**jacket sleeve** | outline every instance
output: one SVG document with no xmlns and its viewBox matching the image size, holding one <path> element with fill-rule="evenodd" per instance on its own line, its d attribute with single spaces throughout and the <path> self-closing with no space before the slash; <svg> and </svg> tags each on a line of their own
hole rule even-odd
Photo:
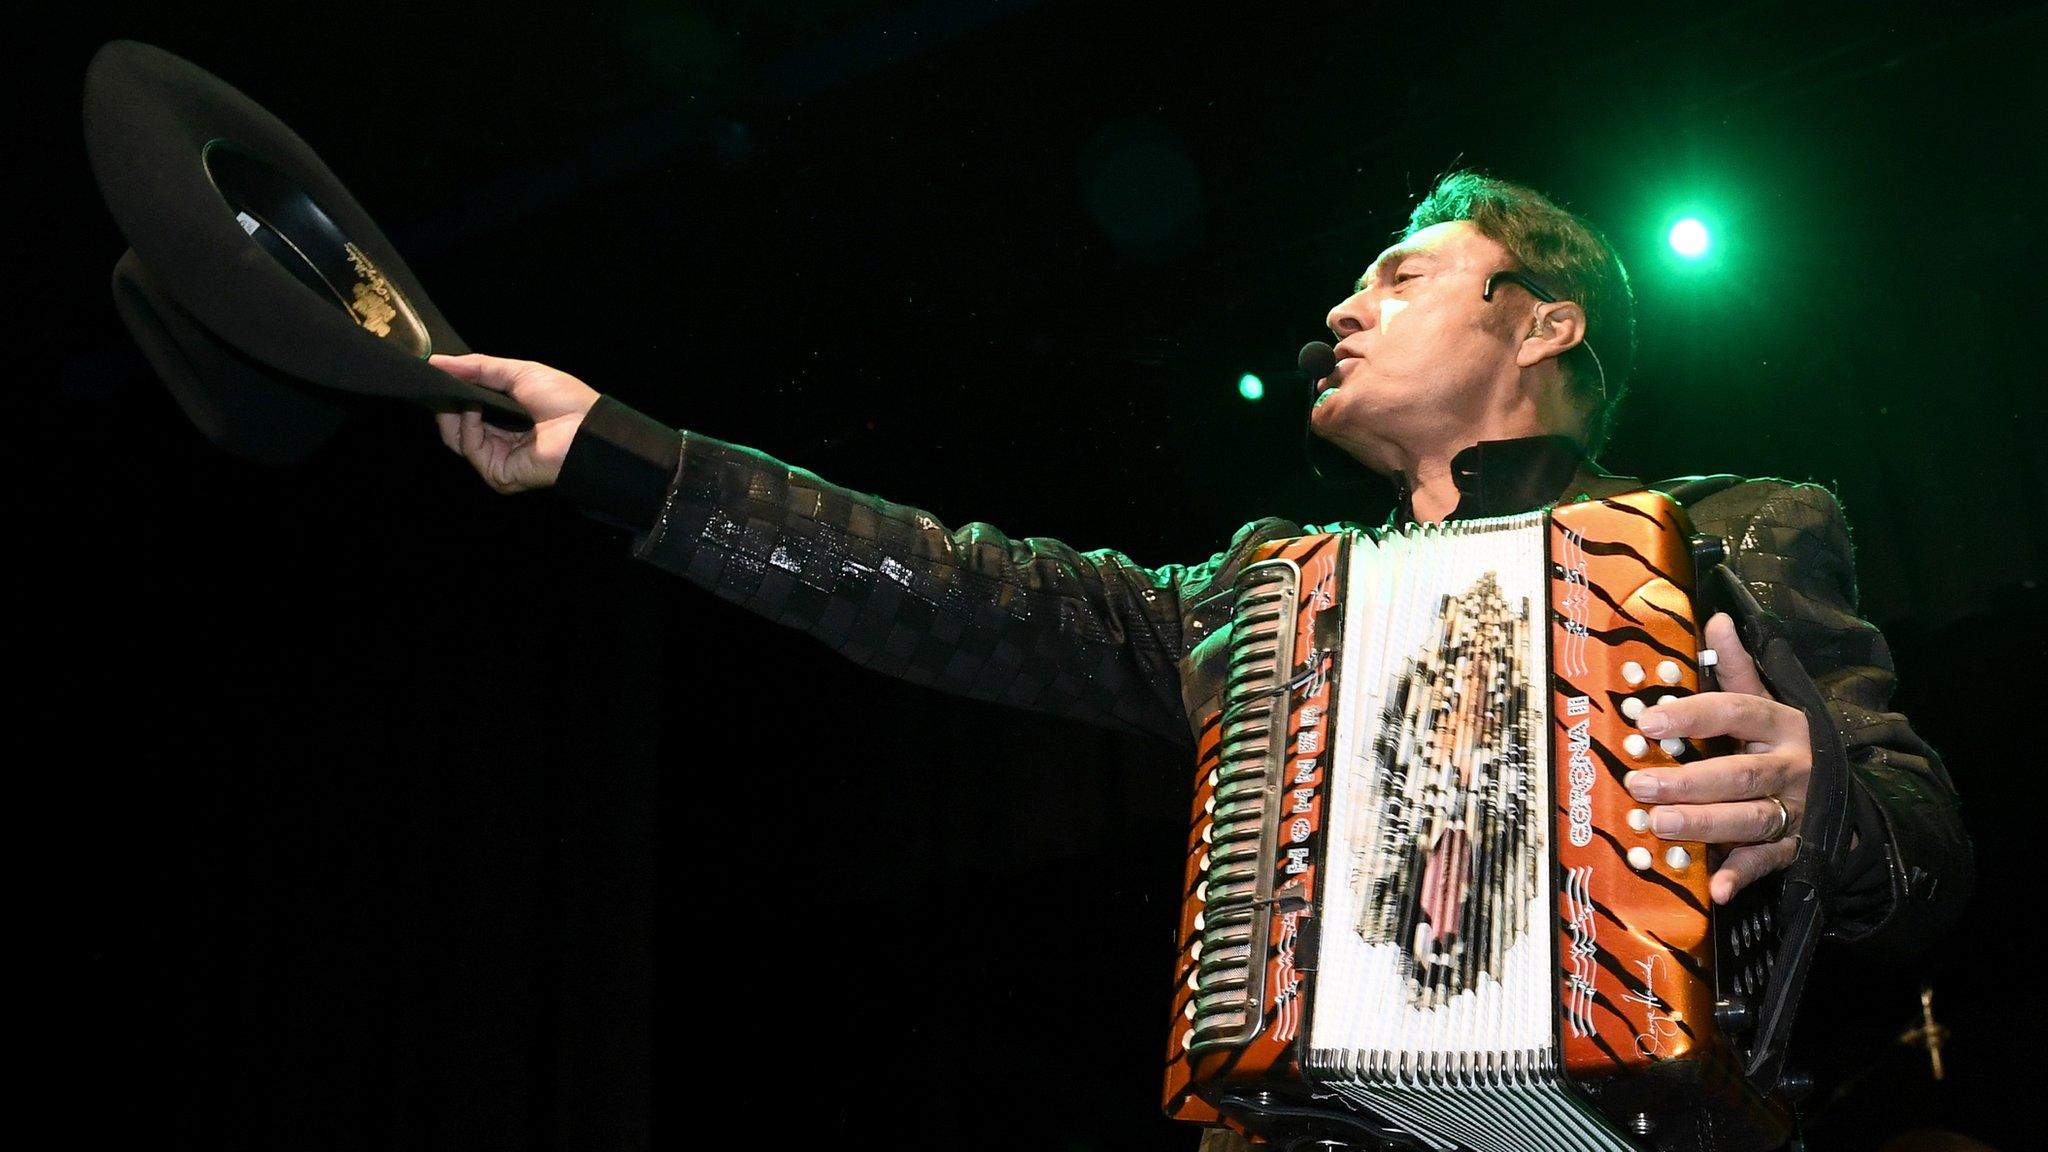
<svg viewBox="0 0 2048 1152">
<path fill-rule="evenodd" d="M 1831 709 L 1847 763 L 1852 838 L 1830 934 L 1870 957 L 1903 958 L 1931 943 L 1957 919 L 1973 881 L 1971 848 L 1962 824 L 1957 793 L 1939 755 L 1913 729 L 1906 717 L 1888 707 L 1897 680 L 1888 646 L 1878 629 L 1857 615 L 1857 592 L 1848 527 L 1835 497 L 1818 485 L 1763 482 L 1743 486 L 1761 496 L 1729 545 L 1736 573 L 1787 640 Z"/>
<path fill-rule="evenodd" d="M 1182 609 L 1205 591 L 1225 554 L 1195 566 L 1143 567 L 1115 550 L 1080 551 L 1047 537 L 1011 538 L 985 522 L 950 529 L 919 509 L 840 487 L 760 452 L 696 433 L 672 431 L 607 397 L 585 419 L 563 468 L 559 489 L 591 515 L 634 532 L 633 554 L 778 623 L 801 629 L 865 667 L 943 691 L 1159 737 L 1184 746 L 1190 739 L 1176 665 L 1185 652 Z"/>
</svg>

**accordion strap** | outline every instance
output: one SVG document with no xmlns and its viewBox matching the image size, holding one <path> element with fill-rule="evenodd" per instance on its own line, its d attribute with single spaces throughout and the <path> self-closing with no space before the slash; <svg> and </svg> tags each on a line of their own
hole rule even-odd
<svg viewBox="0 0 2048 1152">
<path fill-rule="evenodd" d="M 1648 485 L 1651 489 L 1662 492 L 1683 507 L 1688 507 L 1700 500 L 1746 481 L 1744 477 L 1732 474 L 1711 474 L 1672 478 Z"/>
<path fill-rule="evenodd" d="M 1778 901 L 1779 949 L 1756 1013 L 1756 1025 L 1745 1074 L 1758 1089 L 1769 1093 L 1779 1084 L 1796 1012 L 1816 948 L 1835 903 L 1848 812 L 1846 754 L 1827 703 L 1786 638 L 1776 634 L 1770 617 L 1726 565 L 1719 565 L 1710 574 L 1714 591 L 1731 609 L 1745 647 L 1755 654 L 1760 675 L 1778 700 L 1801 711 L 1807 719 L 1812 756 L 1806 808 L 1798 829 L 1797 853 L 1793 862 L 1779 874 L 1782 885 Z"/>
<path fill-rule="evenodd" d="M 1812 756 L 1806 809 L 1799 824 L 1796 857 L 1777 877 L 1781 885 L 1776 909 L 1781 941 L 1759 1004 L 1745 1075 L 1758 1090 L 1768 1093 L 1777 1088 L 1784 1072 L 1787 1047 L 1815 950 L 1834 911 L 1846 846 L 1845 833 L 1849 812 L 1847 756 L 1827 702 L 1770 615 L 1725 562 L 1698 576 L 1702 601 L 1717 601 L 1729 610 L 1746 649 L 1754 654 L 1761 677 L 1778 700 L 1801 711 L 1807 719 Z M 1675 478 L 1651 485 L 1684 507 L 1744 482 L 1743 476 L 1718 474 Z"/>
</svg>

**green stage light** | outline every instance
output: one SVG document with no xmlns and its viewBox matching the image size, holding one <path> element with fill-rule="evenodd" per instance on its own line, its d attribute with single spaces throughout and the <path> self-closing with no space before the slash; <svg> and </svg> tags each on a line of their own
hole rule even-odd
<svg viewBox="0 0 2048 1152">
<path fill-rule="evenodd" d="M 1239 394 L 1246 400 L 1255 401 L 1262 399 L 1264 392 L 1264 384 L 1260 377 L 1250 373 L 1244 373 L 1240 378 L 1237 385 Z"/>
<path fill-rule="evenodd" d="M 1709 234 L 1704 224 L 1698 219 L 1689 217 L 1679 221 L 1670 229 L 1669 242 L 1674 251 L 1687 258 L 1698 258 L 1705 254 L 1709 245 Z"/>
</svg>

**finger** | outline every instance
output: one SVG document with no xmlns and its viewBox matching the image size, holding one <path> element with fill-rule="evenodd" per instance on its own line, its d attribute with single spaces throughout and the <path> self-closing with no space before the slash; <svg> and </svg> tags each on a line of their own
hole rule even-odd
<svg viewBox="0 0 2048 1152">
<path fill-rule="evenodd" d="M 536 366 L 532 362 L 512 360 L 474 353 L 455 356 L 439 354 L 430 356 L 429 363 L 457 377 L 496 391 L 510 394 L 521 377 Z"/>
<path fill-rule="evenodd" d="M 1782 815 L 1777 802 L 1766 799 L 1703 805 L 1660 805 L 1649 812 L 1649 829 L 1663 839 L 1734 845 L 1752 845 L 1771 842 L 1783 837 L 1787 827 L 1798 827 L 1799 815 L 1788 802 Z"/>
<path fill-rule="evenodd" d="M 1623 784 L 1637 800 L 1654 803 L 1715 803 L 1747 800 L 1770 795 L 1782 795 L 1790 785 L 1799 765 L 1789 755 L 1779 752 L 1734 754 L 1704 759 L 1680 765 L 1642 769 L 1625 774 Z"/>
<path fill-rule="evenodd" d="M 503 495 L 524 490 L 531 485 L 526 474 L 530 467 L 532 433 L 511 433 L 486 423 L 485 427 L 493 442 L 493 468 L 492 481 L 494 488 Z"/>
<path fill-rule="evenodd" d="M 458 455 L 462 454 L 460 435 L 460 418 L 458 413 L 443 412 L 435 414 L 435 420 L 440 437 L 445 446 Z"/>
<path fill-rule="evenodd" d="M 429 364 L 454 376 L 468 380 L 475 380 L 484 370 L 483 361 L 489 358 L 478 354 L 470 353 L 458 355 L 436 353 L 429 356 Z"/>
<path fill-rule="evenodd" d="M 1710 898 L 1718 905 L 1725 905 L 1741 890 L 1774 872 L 1790 866 L 1796 857 L 1799 842 L 1791 836 L 1770 843 L 1745 845 L 1731 851 L 1709 880 Z"/>
<path fill-rule="evenodd" d="M 485 434 L 480 409 L 465 409 L 460 415 L 460 436 L 463 455 L 475 466 L 481 470 L 487 466 L 488 461 L 485 452 Z"/>
<path fill-rule="evenodd" d="M 1740 740 L 1775 744 L 1789 740 L 1805 730 L 1803 714 L 1768 697 L 1725 691 L 1716 691 L 1662 701 L 1643 711 L 1637 719 L 1637 728 L 1646 736 L 1659 739 L 1673 737 L 1699 739 L 1728 735 Z"/>
<path fill-rule="evenodd" d="M 1763 682 L 1754 660 L 1743 645 L 1731 617 L 1722 611 L 1709 619 L 1704 630 L 1706 644 L 1717 653 L 1716 678 L 1720 688 L 1725 691 L 1754 696 L 1769 697 L 1773 696 Z"/>
</svg>

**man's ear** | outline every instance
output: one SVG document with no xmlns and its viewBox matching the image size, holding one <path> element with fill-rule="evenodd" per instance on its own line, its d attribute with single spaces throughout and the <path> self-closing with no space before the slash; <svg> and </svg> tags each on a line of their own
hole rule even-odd
<svg viewBox="0 0 2048 1152">
<path fill-rule="evenodd" d="M 1531 367 L 1546 359 L 1561 356 L 1582 342 L 1585 330 L 1585 316 L 1582 308 L 1570 300 L 1539 306 L 1535 320 L 1517 352 L 1517 365 L 1523 367 Z"/>
</svg>

